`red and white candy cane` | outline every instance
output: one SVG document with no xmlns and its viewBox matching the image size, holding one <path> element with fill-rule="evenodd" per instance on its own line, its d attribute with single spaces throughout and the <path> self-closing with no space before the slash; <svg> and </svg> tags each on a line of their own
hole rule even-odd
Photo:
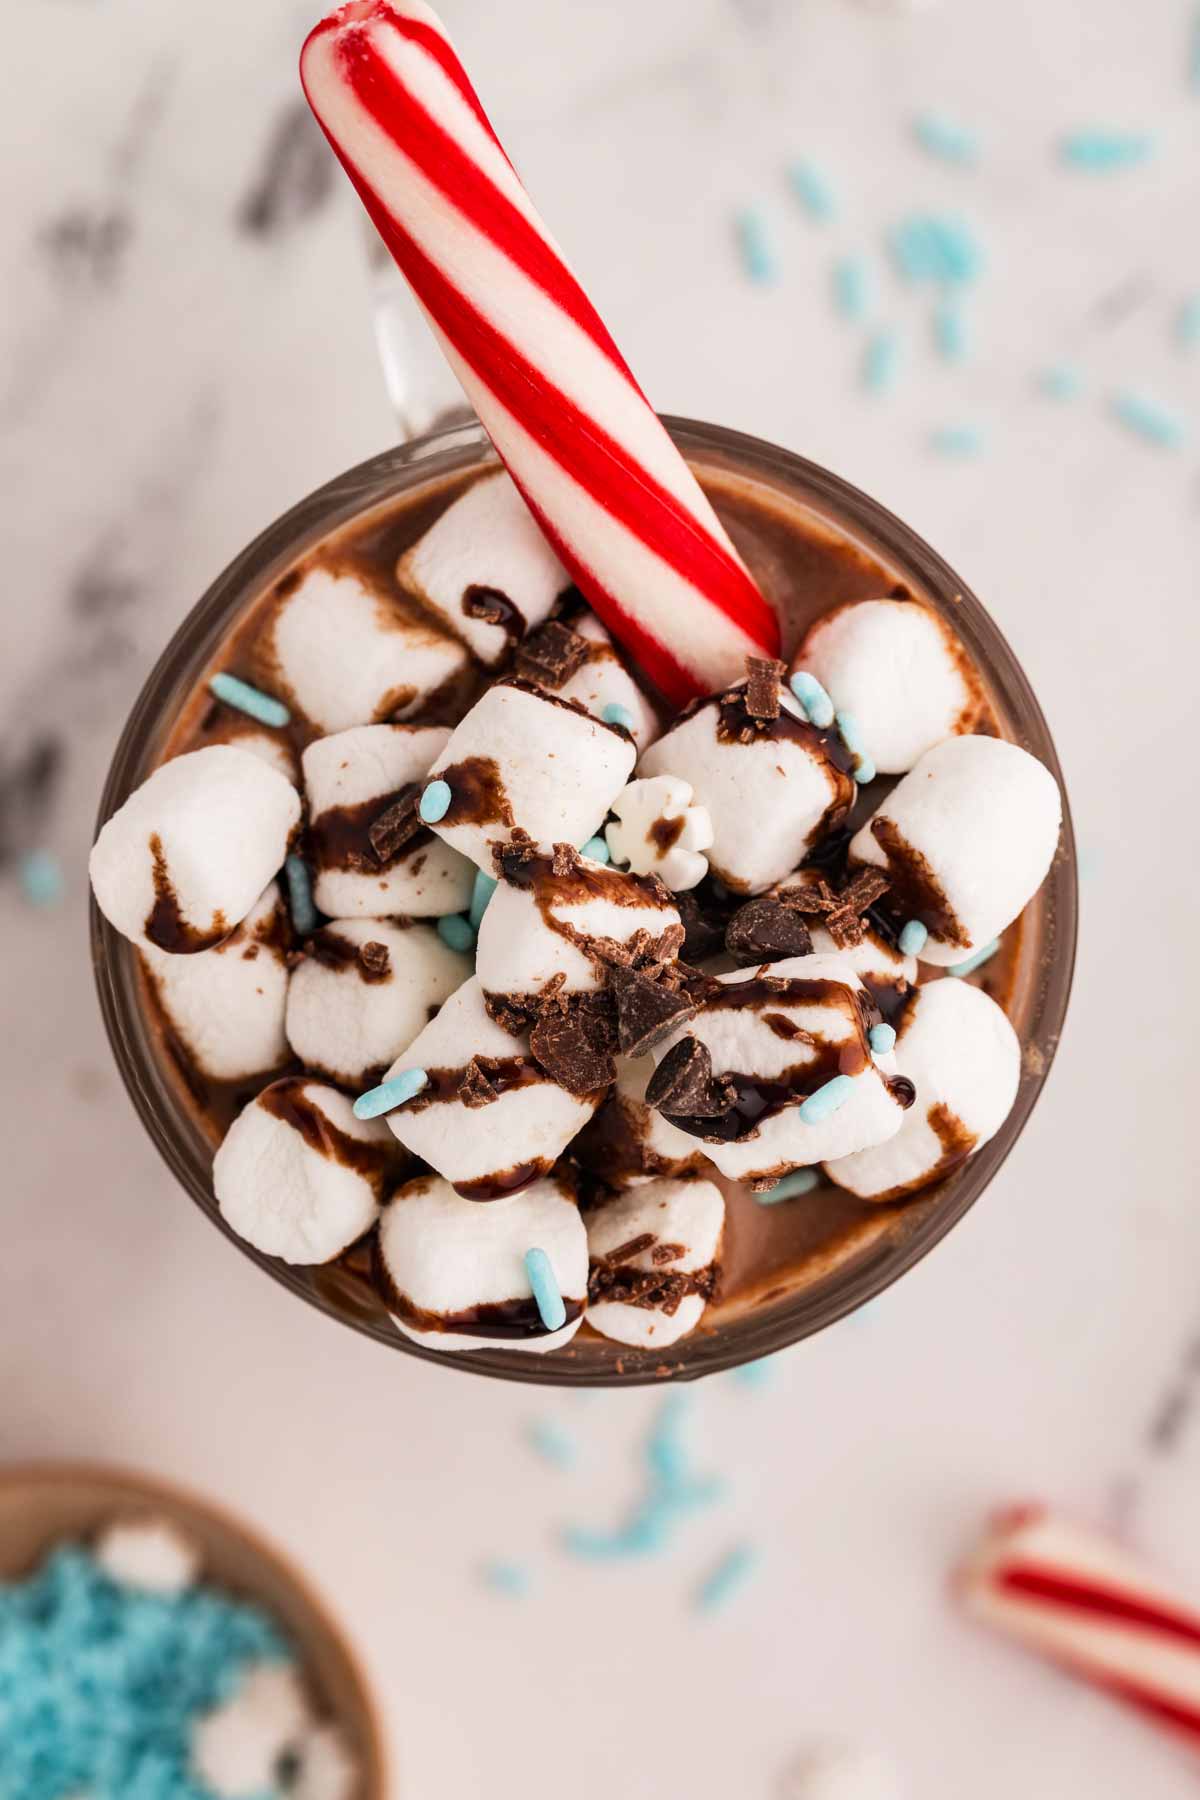
<svg viewBox="0 0 1200 1800">
<path fill-rule="evenodd" d="M 1186 1607 L 1130 1554 L 1102 1536 L 1039 1507 L 1028 1506 L 1000 1514 L 957 1580 L 965 1608 L 973 1615 L 1058 1662 L 1200 1745 L 1200 1613 Z"/>
<path fill-rule="evenodd" d="M 352 0 L 315 27 L 301 53 L 301 75 L 307 99 L 378 230 L 416 294 L 476 411 L 543 530 L 593 606 L 654 683 L 677 705 L 740 675 L 746 654 L 776 654 L 778 622 L 527 197 L 437 17 L 421 0 Z"/>
</svg>

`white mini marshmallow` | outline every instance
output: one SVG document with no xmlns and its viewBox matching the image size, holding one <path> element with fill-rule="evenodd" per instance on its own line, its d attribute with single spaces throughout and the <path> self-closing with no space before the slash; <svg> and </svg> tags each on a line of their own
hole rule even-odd
<svg viewBox="0 0 1200 1800">
<path fill-rule="evenodd" d="M 481 920 L 476 949 L 476 970 L 485 993 L 510 996 L 537 995 L 554 976 L 563 976 L 562 993 L 572 994 L 595 991 L 603 985 L 602 965 L 587 950 L 605 940 L 622 944 L 644 929 L 653 941 L 681 923 L 678 911 L 628 874 L 580 856 L 575 869 L 556 877 L 550 851 L 513 869 L 513 878 L 503 877 Z"/>
<path fill-rule="evenodd" d="M 470 958 L 449 948 L 432 927 L 414 924 L 406 928 L 378 920 L 334 920 L 309 941 L 308 954 L 294 969 L 287 998 L 286 1037 L 302 1064 L 349 1088 L 362 1088 L 378 1081 L 384 1069 L 402 1055 L 441 1005 L 471 974 Z M 381 975 L 361 959 L 359 949 L 374 942 L 387 950 L 387 968 Z"/>
<path fill-rule="evenodd" d="M 708 860 L 713 872 L 733 891 L 760 893 L 796 868 L 817 838 L 838 823 L 854 798 L 854 782 L 818 749 L 787 735 L 787 719 L 802 720 L 800 709 L 788 693 L 781 696 L 781 724 L 768 725 L 749 743 L 720 737 L 721 699 L 715 696 L 659 738 L 640 759 L 640 776 L 672 775 L 691 784 L 697 802 L 708 810 L 713 834 Z"/>
<path fill-rule="evenodd" d="M 443 779 L 452 791 L 450 811 L 433 827 L 446 842 L 492 873 L 491 843 L 509 840 L 517 827 L 538 843 L 565 842 L 579 848 L 599 830 L 610 805 L 631 774 L 637 753 L 630 736 L 595 719 L 580 706 L 508 679 L 491 687 L 464 717 L 429 772 L 430 780 Z"/>
<path fill-rule="evenodd" d="M 904 1800 L 904 1788 L 892 1761 L 879 1752 L 835 1740 L 824 1740 L 807 1746 L 785 1773 L 781 1789 L 781 1800 Z"/>
<path fill-rule="evenodd" d="M 509 476 L 503 471 L 477 481 L 451 505 L 401 558 L 397 568 L 397 580 L 437 616 L 453 634 L 464 641 L 479 660 L 492 668 L 502 661 L 512 642 L 544 621 L 572 580 L 548 543 Z M 508 621 L 492 622 L 472 614 L 472 594 L 476 589 L 499 598 Z"/>
<path fill-rule="evenodd" d="M 414 615 L 400 596 L 374 590 L 356 574 L 317 567 L 306 572 L 297 586 L 278 601 L 275 617 L 262 642 L 265 688 L 285 700 L 318 730 L 329 733 L 414 712 L 435 693 L 464 676 L 470 661 L 462 645 Z"/>
<path fill-rule="evenodd" d="M 710 1180 L 660 1180 L 631 1189 L 593 1211 L 587 1219 L 589 1257 L 602 1263 L 614 1251 L 645 1235 L 654 1240 L 636 1253 L 620 1260 L 619 1269 L 670 1275 L 701 1276 L 699 1290 L 653 1304 L 651 1291 L 639 1305 L 618 1298 L 593 1300 L 588 1309 L 588 1323 L 605 1337 L 629 1346 L 662 1348 L 674 1343 L 694 1329 L 704 1312 L 715 1277 L 723 1237 L 725 1205 L 721 1191 Z"/>
<path fill-rule="evenodd" d="M 555 692 L 582 705 L 596 717 L 603 717 L 606 706 L 621 706 L 633 721 L 629 727 L 639 751 L 644 750 L 659 734 L 660 722 L 657 712 L 627 669 L 610 635 L 597 617 L 587 609 L 567 621 L 572 629 L 588 642 L 587 659 Z"/>
<path fill-rule="evenodd" d="M 706 1171 L 710 1166 L 701 1142 L 672 1126 L 645 1098 L 646 1087 L 656 1065 L 649 1055 L 639 1058 L 617 1057 L 617 1079 L 610 1094 L 572 1148 L 582 1165 L 611 1187 L 622 1188 L 665 1177 L 674 1177 Z"/>
<path fill-rule="evenodd" d="M 902 1019 L 894 1055 L 898 1071 L 913 1082 L 917 1096 L 898 1133 L 887 1142 L 826 1164 L 826 1173 L 840 1186 L 863 1199 L 892 1201 L 946 1175 L 995 1135 L 1011 1110 L 1020 1080 L 1021 1052 L 1016 1033 L 1002 1009 L 980 989 L 954 978 L 944 978 L 917 989 Z"/>
<path fill-rule="evenodd" d="M 615 798 L 610 809 L 617 817 L 605 827 L 605 839 L 614 862 L 626 865 L 636 874 L 656 874 L 672 891 L 681 892 L 695 887 L 708 872 L 708 858 L 702 853 L 713 845 L 714 834 L 712 820 L 707 808 L 695 803 L 691 784 L 674 775 L 660 775 L 631 781 Z"/>
<path fill-rule="evenodd" d="M 542 1073 L 531 1059 L 529 1037 L 511 1035 L 488 1017 L 479 980 L 473 977 L 456 991 L 388 1072 L 385 1080 L 415 1067 L 439 1078 L 408 1103 L 385 1115 L 394 1137 L 456 1187 L 478 1190 L 547 1171 L 596 1109 L 600 1096 L 577 1098 Z M 500 1096 L 486 1105 L 468 1106 L 458 1093 L 459 1082 L 475 1057 L 500 1064 Z"/>
<path fill-rule="evenodd" d="M 98 906 L 113 926 L 140 947 L 150 943 L 173 954 L 203 951 L 224 939 L 241 922 L 282 865 L 301 811 L 297 790 L 259 756 L 231 746 L 214 745 L 176 757 L 156 769 L 103 826 L 91 852 L 89 871 Z"/>
<path fill-rule="evenodd" d="M 286 1789 L 288 1800 L 352 1800 L 358 1789 L 360 1770 L 342 1731 L 336 1724 L 321 1722 L 308 1728 L 290 1749 L 296 1770 Z"/>
<path fill-rule="evenodd" d="M 971 731 L 979 718 L 983 692 L 964 652 L 941 617 L 920 602 L 880 599 L 848 602 L 816 621 L 801 645 L 791 666 L 811 673 L 823 684 L 838 710 L 851 714 L 858 726 L 865 751 L 880 773 L 900 774 L 909 770 L 927 749 L 949 737 Z"/>
<path fill-rule="evenodd" d="M 280 1763 L 309 1726 L 312 1715 L 296 1670 L 287 1664 L 262 1662 L 248 1668 L 232 1696 L 194 1723 L 191 1741 L 191 1763 L 193 1772 L 209 1791 L 225 1800 L 256 1800 L 256 1796 L 277 1791 Z"/>
<path fill-rule="evenodd" d="M 195 1582 L 201 1566 L 201 1556 L 198 1546 L 172 1523 L 164 1518 L 114 1520 L 100 1532 L 93 1547 L 94 1559 L 112 1581 L 124 1586 L 164 1595 L 179 1595 Z"/>
<path fill-rule="evenodd" d="M 215 1080 L 241 1080 L 277 1069 L 289 1059 L 284 1024 L 289 978 L 286 954 L 286 912 L 277 882 L 271 882 L 236 930 L 218 946 L 191 956 L 170 955 L 147 944 L 139 953 L 163 1013 L 197 1071 Z"/>
<path fill-rule="evenodd" d="M 313 865 L 315 902 L 322 911 L 334 917 L 438 916 L 467 910 L 474 881 L 474 865 L 424 828 L 391 858 L 381 862 L 373 851 L 367 832 L 403 788 L 423 782 L 432 761 L 446 747 L 450 734 L 447 728 L 379 724 L 358 727 L 314 741 L 302 754 L 310 821 L 308 840 Z"/>
<path fill-rule="evenodd" d="M 581 1321 L 587 1294 L 588 1256 L 586 1230 L 573 1197 L 557 1177 L 542 1179 L 517 1193 L 481 1206 L 462 1198 L 443 1180 L 424 1175 L 400 1187 L 383 1214 L 379 1235 L 380 1256 L 391 1292 L 384 1297 L 400 1332 L 437 1350 L 509 1349 L 544 1353 L 571 1341 Z M 545 1251 L 567 1310 L 567 1323 L 548 1333 L 540 1320 L 524 1260 L 531 1247 Z M 506 1334 L 503 1314 L 488 1321 L 487 1308 L 507 1309 L 510 1329 Z"/>
<path fill-rule="evenodd" d="M 308 1265 L 329 1262 L 373 1225 L 395 1156 L 389 1134 L 379 1121 L 362 1122 L 354 1116 L 350 1100 L 336 1089 L 303 1077 L 286 1077 L 267 1088 L 243 1109 L 217 1150 L 213 1165 L 213 1186 L 223 1217 L 233 1230 L 260 1251 L 290 1263 Z"/>
<path fill-rule="evenodd" d="M 992 941 L 1017 916 L 1042 883 L 1056 850 L 1061 820 L 1061 799 L 1055 779 L 1037 759 L 1014 744 L 985 735 L 950 738 L 927 752 L 850 841 L 851 860 L 887 869 L 894 882 L 886 904 L 903 912 L 949 908 L 950 923 L 930 931 L 928 942 L 918 953 L 922 961 L 942 966 L 956 964 Z M 930 895 L 930 875 L 941 893 Z M 889 855 L 888 842 L 897 843 L 896 856 Z"/>
<path fill-rule="evenodd" d="M 871 1058 L 865 1068 L 853 1076 L 850 1097 L 826 1118 L 806 1124 L 798 1102 L 769 1113 L 746 1135 L 725 1142 L 711 1141 L 671 1126 L 673 1142 L 689 1138 L 727 1178 L 747 1181 L 771 1177 L 885 1141 L 900 1129 L 904 1114 L 885 1079 L 896 1072 L 893 1054 L 871 1057 L 854 997 L 863 984 L 839 955 L 812 954 L 771 964 L 769 977 L 831 983 L 828 993 L 817 1001 L 788 997 L 786 991 L 767 994 L 755 1004 L 732 1007 L 709 1003 L 652 1052 L 657 1063 L 678 1040 L 691 1036 L 708 1046 L 715 1078 L 729 1073 L 771 1083 L 818 1060 L 816 1045 L 857 1050 Z M 756 979 L 756 969 L 740 969 L 716 978 L 726 989 Z M 780 1014 L 798 1034 L 793 1037 L 778 1029 Z"/>
</svg>

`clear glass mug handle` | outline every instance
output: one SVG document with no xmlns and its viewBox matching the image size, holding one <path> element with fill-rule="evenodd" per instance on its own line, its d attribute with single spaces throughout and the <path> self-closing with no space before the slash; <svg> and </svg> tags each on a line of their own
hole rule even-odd
<svg viewBox="0 0 1200 1800">
<path fill-rule="evenodd" d="M 446 360 L 410 288 L 368 221 L 364 221 L 373 328 L 386 391 L 403 444 L 432 432 L 474 422 L 476 417 Z"/>
</svg>

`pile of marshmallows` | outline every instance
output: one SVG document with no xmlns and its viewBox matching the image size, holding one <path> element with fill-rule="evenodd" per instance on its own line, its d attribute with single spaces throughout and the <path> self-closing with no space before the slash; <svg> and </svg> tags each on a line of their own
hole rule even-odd
<svg viewBox="0 0 1200 1800">
<path fill-rule="evenodd" d="M 168 761 L 106 823 L 92 852 L 92 884 L 105 917 L 138 946 L 167 1021 L 203 1077 L 242 1082 L 300 1062 L 242 1109 L 214 1159 L 214 1190 L 228 1223 L 259 1250 L 298 1264 L 326 1263 L 375 1228 L 376 1277 L 399 1330 L 433 1347 L 550 1349 L 567 1342 L 583 1319 L 619 1343 L 664 1347 L 695 1327 L 719 1276 L 725 1203 L 713 1173 L 780 1195 L 815 1167 L 862 1199 L 899 1199 L 944 1172 L 997 1132 L 1018 1090 L 1019 1046 L 1004 1013 L 981 990 L 942 978 L 917 987 L 918 962 L 961 973 L 981 959 L 1042 883 L 1057 845 L 1061 799 L 1049 771 L 1016 745 L 972 732 L 982 708 L 978 682 L 943 623 L 919 602 L 884 599 L 846 604 L 816 623 L 784 688 L 782 665 L 766 663 L 665 726 L 538 532 L 504 473 L 469 488 L 399 563 L 401 596 L 381 597 L 360 576 L 313 565 L 277 605 L 269 648 L 277 699 L 223 678 L 235 703 L 281 724 L 291 707 L 320 732 L 303 753 L 300 797 L 286 741 L 265 725 Z M 903 777 L 852 838 L 840 886 L 803 867 L 876 773 Z M 468 657 L 494 677 L 454 729 L 407 722 Z M 615 1192 L 580 1213 L 574 1159 L 615 1130 L 631 1145 Z M 275 879 L 286 866 L 291 918 Z"/>
</svg>

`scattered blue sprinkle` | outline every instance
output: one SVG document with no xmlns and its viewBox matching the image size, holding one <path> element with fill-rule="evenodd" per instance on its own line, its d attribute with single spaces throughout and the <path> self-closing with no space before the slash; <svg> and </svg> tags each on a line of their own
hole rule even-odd
<svg viewBox="0 0 1200 1800">
<path fill-rule="evenodd" d="M 874 331 L 865 346 L 861 367 L 861 384 L 870 393 L 881 394 L 891 390 L 899 373 L 901 358 L 901 347 L 898 335 L 887 327 Z"/>
<path fill-rule="evenodd" d="M 752 1389 L 761 1389 L 770 1385 L 778 1374 L 777 1359 L 776 1355 L 767 1355 L 739 1365 L 731 1373 L 732 1380 L 741 1387 Z"/>
<path fill-rule="evenodd" d="M 547 1463 L 564 1470 L 574 1467 L 578 1460 L 578 1447 L 575 1439 L 557 1422 L 548 1418 L 529 1421 L 526 1434 L 530 1447 Z"/>
<path fill-rule="evenodd" d="M 435 779 L 423 791 L 419 805 L 419 815 L 425 824 L 434 824 L 441 821 L 449 811 L 452 801 L 452 791 L 448 783 L 440 779 Z"/>
<path fill-rule="evenodd" d="M 667 1396 L 657 1410 L 643 1450 L 648 1483 L 624 1522 L 613 1531 L 571 1526 L 563 1532 L 563 1546 L 572 1554 L 591 1561 L 643 1557 L 660 1553 L 669 1547 L 681 1523 L 696 1510 L 716 1503 L 725 1497 L 725 1484 L 716 1477 L 694 1474 L 681 1432 L 691 1408 L 691 1397 L 678 1393 Z"/>
<path fill-rule="evenodd" d="M 912 214 L 905 217 L 889 233 L 889 245 L 894 264 L 902 278 L 913 284 L 931 283 L 946 287 L 965 287 L 976 281 L 983 272 L 985 261 L 982 247 L 972 228 L 961 218 L 953 215 Z"/>
<path fill-rule="evenodd" d="M 1137 166 L 1148 160 L 1155 150 L 1154 139 L 1149 134 L 1101 128 L 1087 128 L 1068 134 L 1060 141 L 1059 156 L 1064 165 L 1076 170 L 1092 173 L 1108 173 Z"/>
<path fill-rule="evenodd" d="M 1193 92 L 1200 93 L 1200 5 L 1194 11 L 1191 25 L 1187 73 L 1189 85 Z"/>
<path fill-rule="evenodd" d="M 833 1077 L 805 1099 L 797 1110 L 802 1123 L 814 1125 L 823 1122 L 843 1107 L 850 1099 L 854 1090 L 854 1080 L 850 1075 L 840 1074 Z"/>
<path fill-rule="evenodd" d="M 441 940 L 452 950 L 464 953 L 469 952 L 475 947 L 476 933 L 468 918 L 461 915 L 443 915 L 437 919 L 436 928 Z"/>
<path fill-rule="evenodd" d="M 971 346 L 966 317 L 961 305 L 956 300 L 947 298 L 935 308 L 933 316 L 933 331 L 935 347 L 940 355 L 946 362 L 961 363 L 969 356 Z"/>
<path fill-rule="evenodd" d="M 1148 443 L 1164 449 L 1178 449 L 1186 442 L 1187 431 L 1183 421 L 1158 403 L 1131 390 L 1122 390 L 1111 398 L 1111 412 L 1116 421 Z"/>
<path fill-rule="evenodd" d="M 426 1070 L 416 1068 L 402 1071 L 397 1075 L 358 1096 L 353 1105 L 354 1115 L 361 1120 L 374 1119 L 408 1102 L 423 1090 L 429 1079 Z"/>
<path fill-rule="evenodd" d="M 789 164 L 787 177 L 794 194 L 810 217 L 817 223 L 831 222 L 838 211 L 836 195 L 824 172 L 808 159 L 798 159 Z"/>
<path fill-rule="evenodd" d="M 61 866 L 55 856 L 46 849 L 34 849 L 23 854 L 19 859 L 18 874 L 22 891 L 27 902 L 36 908 L 51 908 L 61 903 L 65 890 L 65 882 Z"/>
<path fill-rule="evenodd" d="M 284 867 L 292 924 L 297 934 L 302 937 L 308 936 L 316 929 L 317 919 L 308 868 L 298 855 L 288 854 Z"/>
<path fill-rule="evenodd" d="M 524 1266 L 543 1326 L 549 1332 L 557 1331 L 566 1324 L 566 1308 L 555 1272 L 549 1257 L 543 1248 L 533 1247 L 525 1251 Z"/>
<path fill-rule="evenodd" d="M 475 874 L 468 916 L 470 924 L 477 933 L 487 907 L 498 885 L 497 879 L 480 870 Z"/>
<path fill-rule="evenodd" d="M 790 675 L 789 683 L 792 693 L 803 709 L 809 721 L 820 730 L 827 730 L 834 724 L 835 712 L 832 700 L 819 680 L 809 672 L 801 670 Z"/>
<path fill-rule="evenodd" d="M 899 933 L 898 946 L 902 954 L 907 955 L 919 956 L 927 943 L 929 935 L 927 927 L 919 919 L 909 919 Z"/>
<path fill-rule="evenodd" d="M 729 1550 L 702 1581 L 696 1593 L 695 1602 L 697 1610 L 710 1614 L 722 1608 L 746 1582 L 758 1567 L 759 1555 L 750 1545 L 741 1544 Z"/>
<path fill-rule="evenodd" d="M 586 858 L 602 864 L 608 864 L 611 859 L 610 852 L 606 841 L 603 836 L 598 835 L 590 839 L 581 847 L 580 854 Z"/>
<path fill-rule="evenodd" d="M 739 210 L 735 218 L 736 237 L 744 270 L 749 279 L 757 285 L 772 285 L 777 281 L 780 271 L 772 232 L 766 217 L 759 209 L 748 207 Z"/>
<path fill-rule="evenodd" d="M 1186 298 L 1179 307 L 1175 316 L 1173 327 L 1173 334 L 1176 345 L 1182 350 L 1189 351 L 1200 345 L 1200 294 L 1195 294 Z"/>
<path fill-rule="evenodd" d="M 835 305 L 840 315 L 851 322 L 862 322 L 868 316 L 872 301 L 872 286 L 868 262 L 861 254 L 853 253 L 839 258 L 833 266 L 833 289 Z"/>
<path fill-rule="evenodd" d="M 998 938 L 985 945 L 961 962 L 948 967 L 947 974 L 954 977 L 966 977 L 981 967 L 997 953 L 1000 947 L 1000 939 Z"/>
<path fill-rule="evenodd" d="M 222 671 L 211 678 L 209 684 L 210 691 L 221 702 L 247 715 L 263 725 L 272 728 L 283 728 L 290 722 L 291 714 L 286 705 L 238 678 Z"/>
<path fill-rule="evenodd" d="M 957 424 L 935 428 L 929 435 L 929 446 L 936 454 L 956 458 L 969 458 L 979 455 L 987 445 L 985 435 L 979 427 L 969 424 Z"/>
<path fill-rule="evenodd" d="M 795 1170 L 784 1176 L 769 1190 L 753 1195 L 759 1205 L 771 1206 L 813 1191 L 820 1183 L 820 1173 L 816 1168 L 807 1167 Z"/>
<path fill-rule="evenodd" d="M 874 1055 L 886 1055 L 894 1049 L 897 1038 L 896 1029 L 887 1023 L 881 1023 L 872 1027 L 868 1034 L 868 1042 Z"/>
<path fill-rule="evenodd" d="M 930 155 L 945 163 L 961 167 L 973 167 L 979 159 L 979 140 L 974 132 L 942 115 L 931 113 L 922 113 L 913 120 L 913 135 L 918 145 Z"/>
<path fill-rule="evenodd" d="M 1048 366 L 1039 372 L 1036 385 L 1044 397 L 1058 401 L 1067 401 L 1078 397 L 1083 390 L 1083 379 L 1077 368 L 1070 364 L 1061 363 Z"/>
<path fill-rule="evenodd" d="M 480 1571 L 483 1582 L 495 1592 L 511 1598 L 522 1598 L 528 1594 L 532 1585 L 532 1575 L 525 1565 L 507 1561 L 489 1561 Z"/>
<path fill-rule="evenodd" d="M 632 733 L 635 722 L 634 716 L 629 708 L 619 703 L 614 702 L 605 705 L 601 714 L 604 722 Z"/>
</svg>

